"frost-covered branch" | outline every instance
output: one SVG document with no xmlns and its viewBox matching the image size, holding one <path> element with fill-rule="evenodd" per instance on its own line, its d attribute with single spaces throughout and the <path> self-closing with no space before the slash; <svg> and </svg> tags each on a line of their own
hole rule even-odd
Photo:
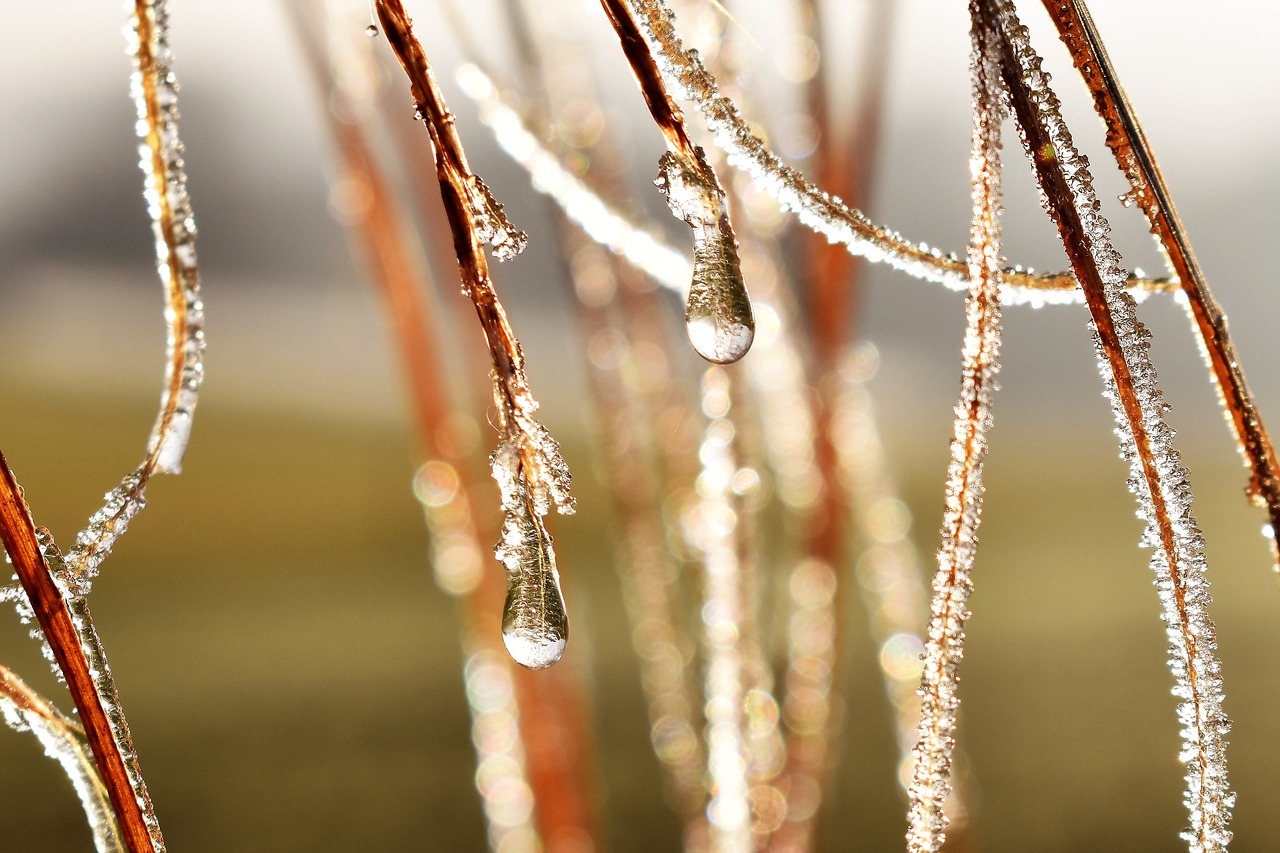
<svg viewBox="0 0 1280 853">
<path fill-rule="evenodd" d="M 1008 0 L 978 0 L 999 25 L 1002 71 L 1029 158 L 1035 167 L 1045 207 L 1055 221 L 1091 311 L 1099 364 L 1116 421 L 1122 456 L 1130 465 L 1129 487 L 1138 500 L 1139 514 L 1147 523 L 1142 543 L 1154 550 L 1151 559 L 1167 631 L 1183 746 L 1179 756 L 1186 764 L 1186 799 L 1191 827 L 1183 835 L 1194 853 L 1225 850 L 1232 836 L 1228 828 L 1235 799 L 1228 786 L 1224 739 L 1231 725 L 1222 708 L 1222 689 L 1214 626 L 1207 613 L 1209 597 L 1203 539 L 1194 519 L 1188 474 L 1172 444 L 1173 431 L 1163 419 L 1167 410 L 1149 357 L 1150 333 L 1137 319 L 1133 300 L 1123 290 L 1125 275 L 1109 236 L 1110 226 L 1102 215 L 1086 162 L 1076 149 L 1027 33 Z"/>
</svg>

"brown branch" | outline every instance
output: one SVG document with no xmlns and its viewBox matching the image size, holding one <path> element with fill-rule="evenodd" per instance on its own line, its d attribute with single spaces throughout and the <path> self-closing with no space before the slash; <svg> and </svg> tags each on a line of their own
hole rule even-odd
<svg viewBox="0 0 1280 853">
<path fill-rule="evenodd" d="M 140 802 L 140 793 L 134 790 L 99 693 L 67 603 L 50 573 L 36 536 L 36 530 L 20 487 L 0 452 L 0 537 L 35 613 L 36 618 L 63 675 L 84 727 L 85 733 L 107 791 L 129 853 L 157 853 Z"/>
<path fill-rule="evenodd" d="M 1113 67 L 1084 0 L 1042 0 L 1093 97 L 1095 109 L 1107 127 L 1106 143 L 1131 183 L 1135 199 L 1156 234 L 1189 302 L 1192 316 L 1208 356 L 1219 393 L 1231 419 L 1251 476 L 1246 492 L 1253 504 L 1267 509 L 1273 533 L 1271 540 L 1274 557 L 1280 565 L 1280 469 L 1273 446 L 1251 394 L 1228 332 L 1226 317 L 1212 296 L 1149 143 Z"/>
</svg>

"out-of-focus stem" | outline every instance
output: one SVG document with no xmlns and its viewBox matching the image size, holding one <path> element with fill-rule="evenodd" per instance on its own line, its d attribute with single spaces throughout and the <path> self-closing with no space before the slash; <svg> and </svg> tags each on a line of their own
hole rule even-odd
<svg viewBox="0 0 1280 853">
<path fill-rule="evenodd" d="M 162 853 L 163 846 L 145 789 L 135 789 L 125 763 L 125 746 L 116 738 L 124 718 L 117 705 L 111 713 L 120 721 L 113 727 L 87 657 L 76 622 L 79 617 L 73 615 L 45 560 L 30 513 L 20 486 L 0 453 L 0 537 L 34 611 L 36 618 L 63 675 L 85 730 L 85 734 L 109 797 L 129 853 Z"/>
<path fill-rule="evenodd" d="M 1106 142 L 1132 186 L 1133 197 L 1147 218 L 1166 255 L 1170 268 L 1179 280 L 1222 401 L 1252 475 L 1246 491 L 1253 504 L 1268 509 L 1273 556 L 1280 571 L 1280 472 L 1275 451 L 1247 384 L 1228 331 L 1227 320 L 1208 287 L 1153 152 L 1114 69 L 1084 0 L 1044 0 L 1044 4 L 1086 85 L 1093 96 L 1094 107 L 1107 126 Z"/>
</svg>

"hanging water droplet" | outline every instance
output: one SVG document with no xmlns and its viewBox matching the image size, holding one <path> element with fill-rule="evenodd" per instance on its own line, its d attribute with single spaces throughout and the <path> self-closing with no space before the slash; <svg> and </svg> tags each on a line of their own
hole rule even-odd
<svg viewBox="0 0 1280 853">
<path fill-rule="evenodd" d="M 508 569 L 508 591 L 504 605 L 502 631 L 504 644 L 512 658 L 520 665 L 533 669 L 541 669 L 556 663 L 562 656 L 568 636 L 568 620 L 559 580 L 551 538 L 539 516 L 535 515 L 529 497 L 524 492 L 513 507 L 509 507 L 496 554 Z"/>
<path fill-rule="evenodd" d="M 691 343 L 700 356 L 714 363 L 732 363 L 743 357 L 751 346 L 754 336 L 754 316 L 741 273 L 736 240 L 729 220 L 722 190 L 715 182 L 700 147 L 694 164 L 678 154 L 668 152 L 659 160 L 660 173 L 655 183 L 664 195 L 673 214 L 690 225 L 694 232 L 694 269 L 686 309 L 686 328 Z"/>
<path fill-rule="evenodd" d="M 377 26 L 373 24 L 371 24 L 366 27 L 365 32 L 366 36 L 372 38 L 376 38 L 379 34 L 379 30 Z"/>
</svg>

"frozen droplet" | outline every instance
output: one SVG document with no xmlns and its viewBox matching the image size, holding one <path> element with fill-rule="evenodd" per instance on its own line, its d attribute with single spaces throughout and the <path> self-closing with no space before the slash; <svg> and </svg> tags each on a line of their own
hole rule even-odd
<svg viewBox="0 0 1280 853">
<path fill-rule="evenodd" d="M 521 665 L 533 669 L 545 668 L 557 662 L 563 654 L 568 634 L 568 620 L 559 580 L 551 537 L 526 496 L 507 514 L 497 555 L 508 569 L 508 591 L 504 606 L 502 627 L 504 644 L 514 660 Z"/>
<path fill-rule="evenodd" d="M 686 326 L 691 344 L 701 357 L 714 363 L 732 363 L 744 357 L 754 339 L 754 315 L 741 273 L 736 240 L 728 216 L 724 196 L 699 147 L 696 162 L 669 151 L 659 160 L 660 174 L 655 183 L 666 198 L 673 215 L 689 224 L 694 232 L 694 267 L 686 310 Z"/>
</svg>

